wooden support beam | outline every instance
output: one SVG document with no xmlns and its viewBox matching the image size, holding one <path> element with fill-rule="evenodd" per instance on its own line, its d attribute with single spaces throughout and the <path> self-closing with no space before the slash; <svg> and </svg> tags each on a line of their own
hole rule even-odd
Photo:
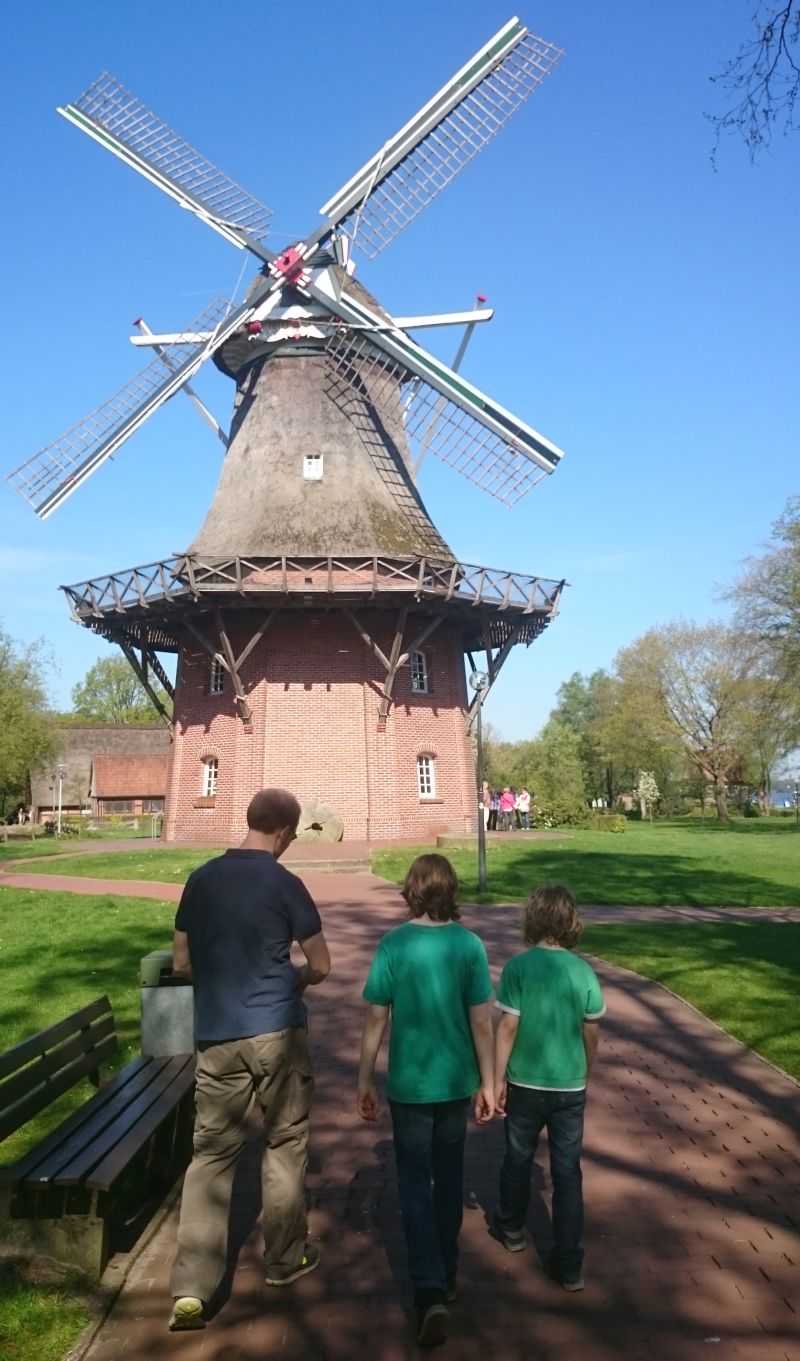
<svg viewBox="0 0 800 1361">
<path fill-rule="evenodd" d="M 342 611 L 350 620 L 356 630 L 369 649 L 377 658 L 386 671 L 390 669 L 391 663 L 377 644 L 362 626 L 355 615 L 349 608 L 345 606 Z"/>
<path fill-rule="evenodd" d="M 170 731 L 172 731 L 172 716 L 165 707 L 162 700 L 151 684 L 146 669 L 139 660 L 134 650 L 128 641 L 121 638 L 117 640 L 128 661 L 150 698 L 152 703 Z"/>
<path fill-rule="evenodd" d="M 235 662 L 236 669 L 239 670 L 258 642 L 264 635 L 278 613 L 278 609 L 273 609 L 266 616 L 263 622 L 251 638 Z"/>
<path fill-rule="evenodd" d="M 444 615 L 439 615 L 432 618 L 420 632 L 408 645 L 398 662 L 398 666 L 402 666 L 406 664 L 412 652 L 417 651 L 443 621 Z"/>
<path fill-rule="evenodd" d="M 490 684 L 482 693 L 482 700 L 485 700 L 502 668 L 512 648 L 517 642 L 520 628 L 520 624 L 516 624 L 512 629 L 508 637 L 493 657 L 489 648 L 487 646 L 487 668 L 490 678 Z M 479 696 L 477 692 L 469 705 L 468 712 L 470 727 L 477 710 Z"/>
<path fill-rule="evenodd" d="M 385 682 L 379 707 L 379 722 L 385 722 L 389 712 L 394 681 L 400 664 L 401 652 L 408 611 L 408 606 L 403 606 L 399 613 L 387 671 L 387 677 Z"/>
<path fill-rule="evenodd" d="M 236 662 L 221 611 L 215 610 L 214 615 L 227 668 L 233 683 L 236 701 L 239 705 L 243 721 L 248 725 L 252 723 L 252 713 L 238 671 Z"/>
</svg>

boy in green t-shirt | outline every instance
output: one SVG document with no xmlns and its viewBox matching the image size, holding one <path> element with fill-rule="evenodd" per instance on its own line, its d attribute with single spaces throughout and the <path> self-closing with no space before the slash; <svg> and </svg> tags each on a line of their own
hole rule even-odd
<svg viewBox="0 0 800 1361">
<path fill-rule="evenodd" d="M 374 1081 L 374 1068 L 391 1010 L 392 1017 L 387 1086 L 392 1122 L 401 1210 L 417 1316 L 417 1343 L 425 1347 L 444 1341 L 448 1325 L 447 1302 L 456 1299 L 457 1241 L 463 1214 L 463 1166 L 467 1108 L 477 1090 L 473 1111 L 479 1124 L 491 1120 L 494 1110 L 494 1083 L 490 1002 L 492 987 L 485 948 L 479 938 L 460 925 L 456 898 L 459 883 L 449 860 L 438 854 L 420 856 L 409 869 L 402 892 L 412 920 L 382 937 L 362 993 L 369 1005 L 363 1033 L 358 1091 L 358 1111 L 363 1120 L 376 1121 L 381 1103 Z"/>
<path fill-rule="evenodd" d="M 500 1194 L 491 1232 L 511 1252 L 525 1248 L 523 1229 L 529 1203 L 531 1169 L 541 1129 L 547 1127 L 550 1157 L 554 1250 L 545 1270 L 569 1292 L 583 1289 L 582 1268 L 583 1199 L 580 1161 L 587 1080 L 597 1050 L 599 1026 L 605 1007 L 597 976 L 587 962 L 572 953 L 582 929 L 574 899 L 565 888 L 555 885 L 537 889 L 526 906 L 523 925 L 524 940 L 531 948 L 510 960 L 503 969 L 495 1004 L 503 1011 L 495 1041 L 495 1102 L 497 1111 L 505 1114 L 505 1154 L 500 1173 Z"/>
</svg>

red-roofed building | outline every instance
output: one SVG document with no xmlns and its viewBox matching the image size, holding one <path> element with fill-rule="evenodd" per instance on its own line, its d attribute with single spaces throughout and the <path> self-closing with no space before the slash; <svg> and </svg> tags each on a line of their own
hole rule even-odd
<svg viewBox="0 0 800 1361">
<path fill-rule="evenodd" d="M 93 815 L 98 817 L 113 814 L 135 814 L 162 812 L 164 805 L 167 779 L 168 755 L 164 754 L 111 754 L 95 755 L 92 760 L 89 793 Z"/>
</svg>

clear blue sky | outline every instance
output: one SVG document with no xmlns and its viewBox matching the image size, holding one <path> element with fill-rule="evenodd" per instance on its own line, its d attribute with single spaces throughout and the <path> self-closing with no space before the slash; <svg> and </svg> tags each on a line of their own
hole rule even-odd
<svg viewBox="0 0 800 1361">
<path fill-rule="evenodd" d="M 757 550 L 798 481 L 798 250 L 800 138 L 781 138 L 754 168 L 740 142 L 725 142 L 714 174 L 707 112 L 719 108 L 720 90 L 708 82 L 749 33 L 752 0 L 532 0 L 517 12 L 532 30 L 567 50 L 561 64 L 488 149 L 359 277 L 395 314 L 465 307 L 480 290 L 496 309 L 495 320 L 475 334 L 465 374 L 568 452 L 561 468 L 510 511 L 429 458 L 422 493 L 435 520 L 462 560 L 569 580 L 561 615 L 542 640 L 513 654 L 487 705 L 487 717 L 509 738 L 531 737 L 544 721 L 564 678 L 611 664 L 616 651 L 648 628 L 680 615 L 703 620 L 725 611 L 717 596 L 745 554 Z M 181 328 L 215 295 L 235 290 L 244 257 L 55 114 L 105 67 L 203 153 L 275 210 L 273 245 L 299 238 L 317 221 L 317 209 L 513 12 L 513 0 L 361 0 L 232 6 L 204 0 L 167 0 L 162 4 L 32 0 L 6 9 L 6 40 L 0 59 L 4 130 L 2 243 L 6 336 L 1 374 L 5 473 L 102 402 L 142 365 L 127 338 L 139 313 L 157 330 Z M 177 396 L 45 524 L 4 483 L 0 491 L 0 623 L 19 640 L 47 639 L 60 660 L 53 701 L 66 707 L 72 686 L 109 647 L 72 623 L 57 586 L 165 557 L 190 542 L 211 499 L 219 469 L 220 447 L 183 397 Z M 221 419 L 229 414 L 233 388 L 210 370 L 196 384 Z M 450 359 L 458 342 L 453 332 L 427 333 L 431 347 Z"/>
</svg>

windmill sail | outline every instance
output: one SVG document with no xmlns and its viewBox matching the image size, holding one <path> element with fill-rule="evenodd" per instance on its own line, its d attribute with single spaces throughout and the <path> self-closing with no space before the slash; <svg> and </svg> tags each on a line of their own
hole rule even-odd
<svg viewBox="0 0 800 1361">
<path fill-rule="evenodd" d="M 272 211 L 253 197 L 182 139 L 105 71 L 78 99 L 57 111 L 206 222 L 239 249 L 266 238 Z"/>
<path fill-rule="evenodd" d="M 561 50 L 530 33 L 516 18 L 511 20 L 320 210 L 329 220 L 327 226 L 340 225 L 372 259 L 428 204 L 491 139 L 541 83 L 563 54 Z"/>
<path fill-rule="evenodd" d="M 169 357 L 157 357 L 100 407 L 18 467 L 6 479 L 29 503 L 41 518 L 46 518 L 139 427 L 142 421 L 184 384 L 196 370 L 209 348 L 208 344 L 187 340 L 170 347 Z M 215 299 L 186 329 L 187 333 L 213 330 L 232 308 L 227 299 Z"/>
</svg>

